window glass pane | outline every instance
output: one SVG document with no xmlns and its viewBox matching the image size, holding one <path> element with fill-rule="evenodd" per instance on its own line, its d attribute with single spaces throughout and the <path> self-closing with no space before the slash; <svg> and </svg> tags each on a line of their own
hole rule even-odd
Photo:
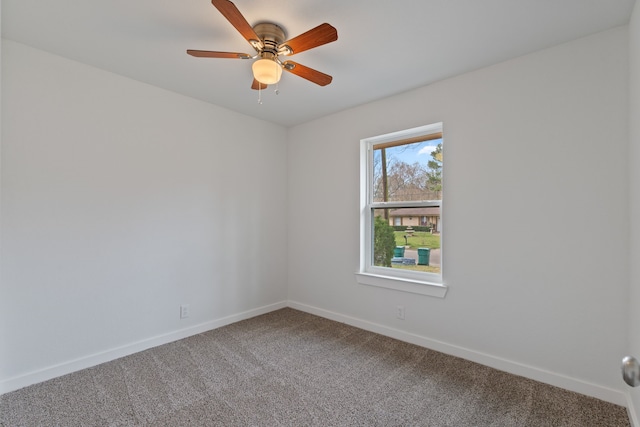
<svg viewBox="0 0 640 427">
<path fill-rule="evenodd" d="M 442 138 L 382 148 L 374 147 L 373 158 L 373 180 L 372 184 L 373 202 L 414 201 L 441 200 L 442 194 Z"/>
<path fill-rule="evenodd" d="M 440 206 L 430 206 L 430 207 L 386 209 L 372 209 L 373 218 L 372 243 L 372 262 L 374 266 L 434 273 L 440 273 Z M 397 217 L 402 222 L 403 226 L 392 226 L 397 223 Z"/>
<path fill-rule="evenodd" d="M 366 225 L 362 234 L 364 256 L 362 265 L 364 272 L 381 277 L 427 283 L 442 283 L 441 264 L 441 212 L 443 188 L 442 176 L 443 162 L 443 143 L 442 122 L 361 140 L 361 154 L 366 157 L 367 174 L 362 189 L 366 198 L 362 200 L 366 214 L 362 217 Z"/>
</svg>

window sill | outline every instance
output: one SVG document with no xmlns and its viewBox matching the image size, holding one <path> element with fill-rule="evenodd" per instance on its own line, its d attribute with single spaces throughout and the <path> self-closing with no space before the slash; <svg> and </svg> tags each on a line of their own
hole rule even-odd
<svg viewBox="0 0 640 427">
<path fill-rule="evenodd" d="M 358 283 L 364 285 L 380 287 L 404 292 L 429 296 L 444 298 L 448 290 L 447 285 L 410 279 L 387 276 L 376 274 L 361 272 L 357 272 L 356 277 Z"/>
</svg>

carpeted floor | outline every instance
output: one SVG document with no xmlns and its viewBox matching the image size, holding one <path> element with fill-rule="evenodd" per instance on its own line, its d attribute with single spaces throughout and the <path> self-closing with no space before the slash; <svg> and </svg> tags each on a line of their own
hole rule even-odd
<svg viewBox="0 0 640 427">
<path fill-rule="evenodd" d="M 362 330 L 291 309 L 284 309 L 133 355 L 0 396 L 0 426 L 24 426 L 446 426 L 630 426 L 624 408 Z"/>
</svg>

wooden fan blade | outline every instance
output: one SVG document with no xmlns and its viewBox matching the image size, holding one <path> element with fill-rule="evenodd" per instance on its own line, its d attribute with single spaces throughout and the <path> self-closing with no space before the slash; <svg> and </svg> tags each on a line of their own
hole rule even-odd
<svg viewBox="0 0 640 427">
<path fill-rule="evenodd" d="M 332 82 L 332 76 L 323 73 L 292 61 L 287 61 L 283 63 L 284 69 L 296 75 L 308 80 L 321 86 L 326 86 Z"/>
<path fill-rule="evenodd" d="M 242 59 L 247 59 L 252 57 L 247 54 L 243 53 L 229 52 L 207 51 L 201 50 L 194 50 L 190 49 L 186 51 L 190 55 L 196 57 L 219 58 Z"/>
<path fill-rule="evenodd" d="M 251 88 L 251 89 L 256 90 L 262 89 L 263 90 L 267 88 L 268 86 L 268 85 L 261 83 L 254 78 Z"/>
<path fill-rule="evenodd" d="M 217 8 L 222 15 L 235 27 L 248 42 L 255 41 L 260 41 L 260 39 L 251 26 L 233 3 L 228 0 L 212 0 L 213 6 Z"/>
<path fill-rule="evenodd" d="M 338 40 L 337 30 L 334 27 L 327 23 L 324 23 L 292 39 L 281 44 L 286 45 L 292 50 L 291 54 L 295 54 Z"/>
</svg>

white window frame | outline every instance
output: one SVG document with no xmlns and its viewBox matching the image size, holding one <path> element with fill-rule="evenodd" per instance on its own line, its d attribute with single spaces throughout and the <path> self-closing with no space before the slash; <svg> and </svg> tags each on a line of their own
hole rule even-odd
<svg viewBox="0 0 640 427">
<path fill-rule="evenodd" d="M 374 286 L 406 292 L 444 298 L 448 289 L 442 279 L 442 274 L 422 272 L 381 267 L 373 265 L 373 246 L 372 242 L 373 226 L 373 209 L 384 208 L 411 207 L 427 207 L 440 203 L 441 221 L 443 209 L 442 202 L 373 202 L 371 186 L 373 182 L 373 149 L 374 145 L 431 135 L 435 133 L 442 133 L 442 123 L 437 123 L 364 139 L 361 140 L 360 155 L 360 179 L 361 183 L 360 200 L 360 265 L 359 270 L 356 274 L 357 282 L 363 285 Z"/>
</svg>

